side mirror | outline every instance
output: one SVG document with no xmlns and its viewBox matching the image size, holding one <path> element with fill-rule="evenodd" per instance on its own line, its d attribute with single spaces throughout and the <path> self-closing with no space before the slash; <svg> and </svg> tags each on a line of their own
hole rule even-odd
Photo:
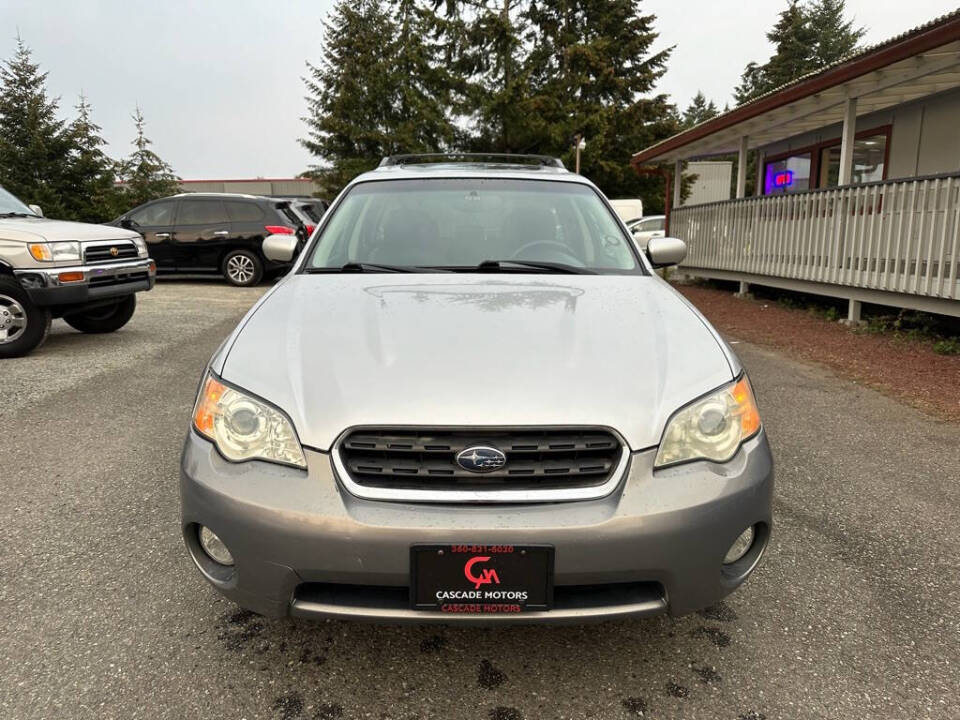
<svg viewBox="0 0 960 720">
<path fill-rule="evenodd" d="M 273 234 L 266 237 L 263 241 L 262 249 L 265 256 L 269 259 L 276 262 L 291 262 L 297 254 L 299 239 L 295 234 Z"/>
<path fill-rule="evenodd" d="M 44 217 L 42 209 L 39 205 L 32 204 L 28 206 L 30 210 L 40 217 Z"/>
<path fill-rule="evenodd" d="M 128 218 L 122 218 L 120 222 L 121 227 L 125 229 L 133 230 L 138 225 L 132 219 Z"/>
<path fill-rule="evenodd" d="M 687 246 L 684 241 L 676 238 L 666 237 L 657 237 L 649 239 L 646 250 L 647 255 L 654 267 L 665 267 L 679 264 L 686 257 L 687 251 Z"/>
</svg>

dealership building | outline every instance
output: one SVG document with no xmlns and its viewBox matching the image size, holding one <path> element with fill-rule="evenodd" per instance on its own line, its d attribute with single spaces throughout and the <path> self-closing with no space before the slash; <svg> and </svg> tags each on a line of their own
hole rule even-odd
<svg viewBox="0 0 960 720">
<path fill-rule="evenodd" d="M 320 191 L 319 185 L 309 178 L 255 178 L 251 179 L 213 180 L 180 180 L 179 184 L 183 192 L 202 192 L 235 193 L 276 197 L 286 197 L 290 198 L 299 197 L 308 198 L 316 196 Z"/>
<path fill-rule="evenodd" d="M 681 268 L 689 275 L 740 281 L 744 291 L 752 283 L 849 299 L 849 320 L 858 320 L 862 301 L 960 316 L 960 10 L 864 50 L 634 154 L 632 161 L 638 170 L 670 163 L 674 177 L 688 171 L 689 162 L 736 155 L 736 179 L 728 199 L 681 207 L 680 183 L 674 182 L 668 233 L 687 241 L 689 253 Z M 751 153 L 756 159 L 755 193 L 747 197 L 747 170 Z"/>
</svg>

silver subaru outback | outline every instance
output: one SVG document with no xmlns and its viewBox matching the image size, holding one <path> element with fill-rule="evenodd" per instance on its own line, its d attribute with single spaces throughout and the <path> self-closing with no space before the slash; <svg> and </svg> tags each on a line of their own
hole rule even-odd
<svg viewBox="0 0 960 720">
<path fill-rule="evenodd" d="M 190 556 L 206 580 L 237 604 L 264 615 L 455 623 L 568 622 L 663 613 L 682 614 L 711 605 L 740 585 L 756 567 L 770 538 L 774 465 L 749 381 L 736 355 L 697 311 L 652 270 L 682 261 L 686 246 L 674 238 L 653 238 L 642 256 L 599 189 L 552 159 L 535 156 L 388 157 L 379 168 L 355 179 L 338 197 L 289 274 L 257 303 L 212 358 L 202 378 L 181 464 L 182 531 Z M 263 251 L 278 262 L 294 258 L 296 237 L 270 236 Z"/>
</svg>

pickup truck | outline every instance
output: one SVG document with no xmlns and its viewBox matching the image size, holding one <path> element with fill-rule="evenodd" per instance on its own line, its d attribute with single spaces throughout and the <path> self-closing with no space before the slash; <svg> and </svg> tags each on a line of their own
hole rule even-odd
<svg viewBox="0 0 960 720">
<path fill-rule="evenodd" d="M 73 328 L 86 333 L 106 333 L 118 330 L 130 320 L 136 308 L 135 293 L 153 288 L 156 270 L 142 238 L 132 230 L 98 225 L 45 219 L 39 207 L 26 205 L 0 186 L 0 359 L 27 355 L 46 339 L 53 318 L 62 318 Z"/>
</svg>

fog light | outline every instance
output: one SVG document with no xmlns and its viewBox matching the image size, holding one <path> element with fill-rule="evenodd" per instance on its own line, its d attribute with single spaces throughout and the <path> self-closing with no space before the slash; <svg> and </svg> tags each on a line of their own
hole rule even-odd
<svg viewBox="0 0 960 720">
<path fill-rule="evenodd" d="M 224 543 L 215 533 L 205 526 L 201 526 L 199 533 L 199 540 L 202 547 L 208 556 L 216 562 L 222 565 L 231 566 L 234 564 L 234 559 Z"/>
<path fill-rule="evenodd" d="M 750 526 L 736 539 L 727 552 L 723 562 L 727 565 L 735 562 L 742 558 L 752 546 L 755 534 L 754 527 Z"/>
</svg>

